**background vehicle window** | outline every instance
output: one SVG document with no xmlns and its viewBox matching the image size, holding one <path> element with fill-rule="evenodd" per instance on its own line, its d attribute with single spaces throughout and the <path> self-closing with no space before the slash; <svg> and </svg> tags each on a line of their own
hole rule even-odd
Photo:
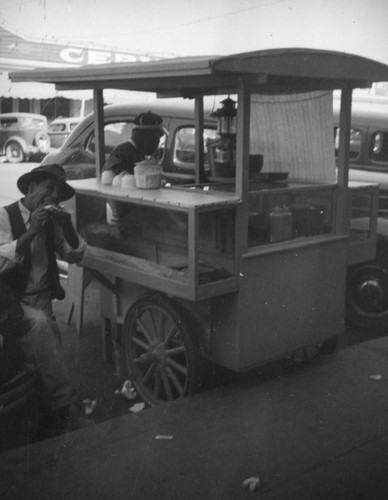
<svg viewBox="0 0 388 500">
<path fill-rule="evenodd" d="M 53 124 L 49 126 L 49 132 L 61 132 L 65 131 L 66 126 L 64 125 L 66 124 Z"/>
<path fill-rule="evenodd" d="M 373 161 L 388 163 L 388 132 L 378 132 L 373 134 L 371 140 L 371 158 Z"/>
<path fill-rule="evenodd" d="M 122 143 L 126 141 L 130 138 L 133 125 L 132 122 L 121 121 L 123 122 L 113 122 L 105 124 L 104 129 L 105 155 L 109 155 L 117 145 Z M 95 140 L 94 129 L 87 142 L 86 146 L 86 150 L 94 154 L 95 152 Z"/>
<path fill-rule="evenodd" d="M 353 127 L 350 131 L 350 148 L 349 155 L 350 159 L 356 159 L 360 156 L 362 141 L 362 131 L 358 129 L 353 129 Z M 340 131 L 340 127 L 335 127 L 334 131 L 335 143 L 335 155 L 338 156 L 339 145 Z"/>
<path fill-rule="evenodd" d="M 35 127 L 39 127 L 43 128 L 46 127 L 46 123 L 44 119 L 33 118 L 32 121 L 32 126 Z"/>
<path fill-rule="evenodd" d="M 181 127 L 175 134 L 173 146 L 173 163 L 187 163 L 191 164 L 195 163 L 195 128 L 191 125 L 186 127 Z M 204 131 L 204 155 L 205 165 L 208 165 L 207 142 L 218 139 L 219 137 L 215 129 L 206 128 Z"/>
<path fill-rule="evenodd" d="M 17 124 L 18 122 L 17 118 L 3 118 L 5 119 L 1 119 L 1 128 L 6 129 L 16 129 Z"/>
<path fill-rule="evenodd" d="M 70 128 L 70 131 L 74 130 L 78 124 L 78 122 L 74 122 L 76 123 L 70 123 L 69 130 Z"/>
</svg>

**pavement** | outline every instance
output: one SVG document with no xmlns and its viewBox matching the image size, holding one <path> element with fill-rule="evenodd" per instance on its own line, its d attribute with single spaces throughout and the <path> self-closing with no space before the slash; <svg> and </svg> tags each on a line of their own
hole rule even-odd
<svg viewBox="0 0 388 500">
<path fill-rule="evenodd" d="M 98 319 L 98 294 L 94 286 L 87 290 L 84 334 L 79 338 L 72 327 L 67 325 L 61 304 L 56 305 L 69 363 L 78 380 L 80 401 L 86 398 L 97 399 L 97 407 L 85 428 L 51 439 L 12 449 L 0 454 L 0 498 L 38 500 L 117 499 L 150 500 L 235 500 L 253 498 L 282 500 L 388 499 L 388 337 L 381 337 L 366 341 L 355 332 L 346 333 L 336 353 L 298 363 L 287 369 L 275 364 L 261 370 L 226 379 L 207 390 L 181 400 L 151 408 L 133 414 L 129 410 L 134 403 L 114 394 L 124 381 L 115 375 L 115 365 L 102 361 Z M 254 492 L 243 486 L 244 480 L 258 477 L 259 483 Z"/>
</svg>

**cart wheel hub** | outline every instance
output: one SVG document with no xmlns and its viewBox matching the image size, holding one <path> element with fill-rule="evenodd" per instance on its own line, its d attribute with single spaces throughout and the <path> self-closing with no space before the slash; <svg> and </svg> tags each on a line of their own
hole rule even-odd
<svg viewBox="0 0 388 500">
<path fill-rule="evenodd" d="M 359 301 L 364 310 L 376 312 L 377 311 L 381 311 L 385 301 L 385 296 L 384 289 L 381 284 L 379 280 L 375 279 L 369 279 L 363 283 L 360 287 L 359 292 Z"/>
<path fill-rule="evenodd" d="M 166 351 L 162 343 L 160 342 L 161 343 L 156 343 L 152 345 L 149 352 L 149 356 L 152 360 L 156 362 L 161 366 L 166 364 L 167 354 L 166 356 Z"/>
</svg>

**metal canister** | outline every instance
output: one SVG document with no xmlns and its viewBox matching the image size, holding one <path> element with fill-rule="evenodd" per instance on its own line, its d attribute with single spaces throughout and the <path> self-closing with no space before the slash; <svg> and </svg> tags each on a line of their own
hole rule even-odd
<svg viewBox="0 0 388 500">
<path fill-rule="evenodd" d="M 287 240 L 292 238 L 293 236 L 292 213 L 288 209 L 287 207 L 275 206 L 272 210 L 269 216 L 270 222 L 270 241 L 275 242 Z"/>
</svg>

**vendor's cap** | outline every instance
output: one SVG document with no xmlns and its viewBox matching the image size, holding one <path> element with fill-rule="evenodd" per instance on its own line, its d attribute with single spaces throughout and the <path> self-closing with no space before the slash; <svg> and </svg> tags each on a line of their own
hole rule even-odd
<svg viewBox="0 0 388 500">
<path fill-rule="evenodd" d="M 159 131 L 161 135 L 168 134 L 167 129 L 163 126 L 163 122 L 162 118 L 158 115 L 150 111 L 140 114 L 134 119 L 133 129 L 154 130 Z"/>
<path fill-rule="evenodd" d="M 66 177 L 64 169 L 59 164 L 51 164 L 47 165 L 43 165 L 35 168 L 29 172 L 22 175 L 17 181 L 17 187 L 24 195 L 27 193 L 29 184 L 32 182 L 36 182 L 48 178 L 53 178 L 59 183 L 58 194 L 61 201 L 65 201 L 71 198 L 75 193 L 74 189 L 70 185 L 66 183 Z"/>
</svg>

